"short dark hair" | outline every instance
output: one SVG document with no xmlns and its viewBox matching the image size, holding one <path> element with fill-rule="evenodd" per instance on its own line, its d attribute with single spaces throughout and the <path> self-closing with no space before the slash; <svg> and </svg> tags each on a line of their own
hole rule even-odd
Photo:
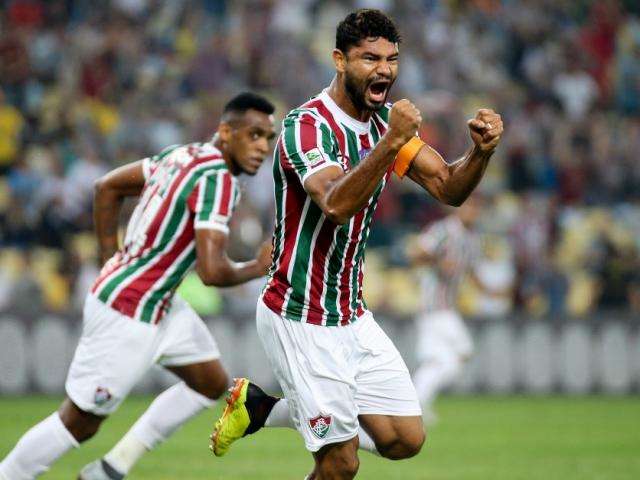
<svg viewBox="0 0 640 480">
<path fill-rule="evenodd" d="M 274 105 L 264 97 L 258 94 L 251 92 L 243 92 L 232 98 L 225 106 L 223 110 L 223 114 L 233 113 L 242 114 L 251 109 L 270 115 L 274 113 L 275 109 Z"/>
<path fill-rule="evenodd" d="M 347 15 L 345 19 L 339 23 L 336 33 L 336 41 L 335 48 L 345 53 L 353 46 L 357 46 L 361 40 L 372 37 L 377 38 L 384 38 L 393 43 L 401 43 L 401 36 L 396 26 L 391 18 L 382 11 L 375 9 L 360 9 Z"/>
</svg>

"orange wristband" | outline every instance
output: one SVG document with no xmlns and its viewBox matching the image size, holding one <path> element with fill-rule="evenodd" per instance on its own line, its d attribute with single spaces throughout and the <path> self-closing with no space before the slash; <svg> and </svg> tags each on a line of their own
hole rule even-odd
<svg viewBox="0 0 640 480">
<path fill-rule="evenodd" d="M 398 177 L 403 178 L 419 151 L 425 143 L 419 137 L 415 136 L 404 145 L 400 149 L 397 154 L 394 165 L 394 171 Z"/>
</svg>

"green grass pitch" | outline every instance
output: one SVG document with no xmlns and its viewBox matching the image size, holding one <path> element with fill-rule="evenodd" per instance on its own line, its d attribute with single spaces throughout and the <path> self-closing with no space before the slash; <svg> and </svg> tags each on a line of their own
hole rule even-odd
<svg viewBox="0 0 640 480">
<path fill-rule="evenodd" d="M 629 397 L 445 397 L 437 405 L 441 421 L 431 429 L 426 446 L 416 458 L 398 462 L 381 459 L 365 452 L 361 453 L 361 466 L 358 478 L 366 479 L 439 480 L 624 480 L 640 479 L 640 398 Z M 238 479 L 301 480 L 311 469 L 312 461 L 296 432 L 285 429 L 264 430 L 237 443 L 225 458 L 214 458 L 207 449 L 209 429 L 215 414 L 208 412 L 193 420 L 162 446 L 142 459 L 130 475 L 131 480 L 153 479 L 158 480 Z M 42 478 L 46 480 L 75 479 L 78 471 L 85 463 L 104 454 L 127 429 L 150 401 L 152 397 L 135 397 L 127 400 L 94 439 L 62 459 Z M 56 408 L 60 399 L 43 397 L 0 398 L 0 459 L 4 456 L 26 429 Z"/>
</svg>

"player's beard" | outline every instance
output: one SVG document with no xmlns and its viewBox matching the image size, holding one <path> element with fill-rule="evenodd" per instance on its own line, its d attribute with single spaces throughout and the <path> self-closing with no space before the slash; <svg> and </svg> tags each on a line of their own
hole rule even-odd
<svg viewBox="0 0 640 480">
<path fill-rule="evenodd" d="M 346 72 L 345 75 L 345 90 L 351 101 L 358 111 L 377 111 L 384 106 L 384 101 L 379 105 L 369 103 L 366 99 L 366 94 L 369 87 L 373 80 L 367 82 L 367 80 L 360 82 L 353 76 Z M 392 84 L 392 83 L 388 86 L 387 94 Z"/>
<path fill-rule="evenodd" d="M 354 106 L 359 111 L 372 110 L 373 108 L 367 104 L 365 99 L 368 82 L 358 82 L 357 79 L 346 73 L 345 76 L 345 88 L 346 92 Z"/>
</svg>

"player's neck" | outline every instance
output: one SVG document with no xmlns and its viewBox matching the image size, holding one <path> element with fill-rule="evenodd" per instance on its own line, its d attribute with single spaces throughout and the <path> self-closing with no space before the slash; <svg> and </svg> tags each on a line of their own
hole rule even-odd
<svg viewBox="0 0 640 480">
<path fill-rule="evenodd" d="M 349 116 L 361 122 L 368 122 L 371 116 L 372 112 L 368 110 L 361 110 L 356 107 L 347 93 L 343 83 L 335 76 L 332 81 L 327 90 L 328 94 L 340 109 L 341 109 Z"/>
</svg>

